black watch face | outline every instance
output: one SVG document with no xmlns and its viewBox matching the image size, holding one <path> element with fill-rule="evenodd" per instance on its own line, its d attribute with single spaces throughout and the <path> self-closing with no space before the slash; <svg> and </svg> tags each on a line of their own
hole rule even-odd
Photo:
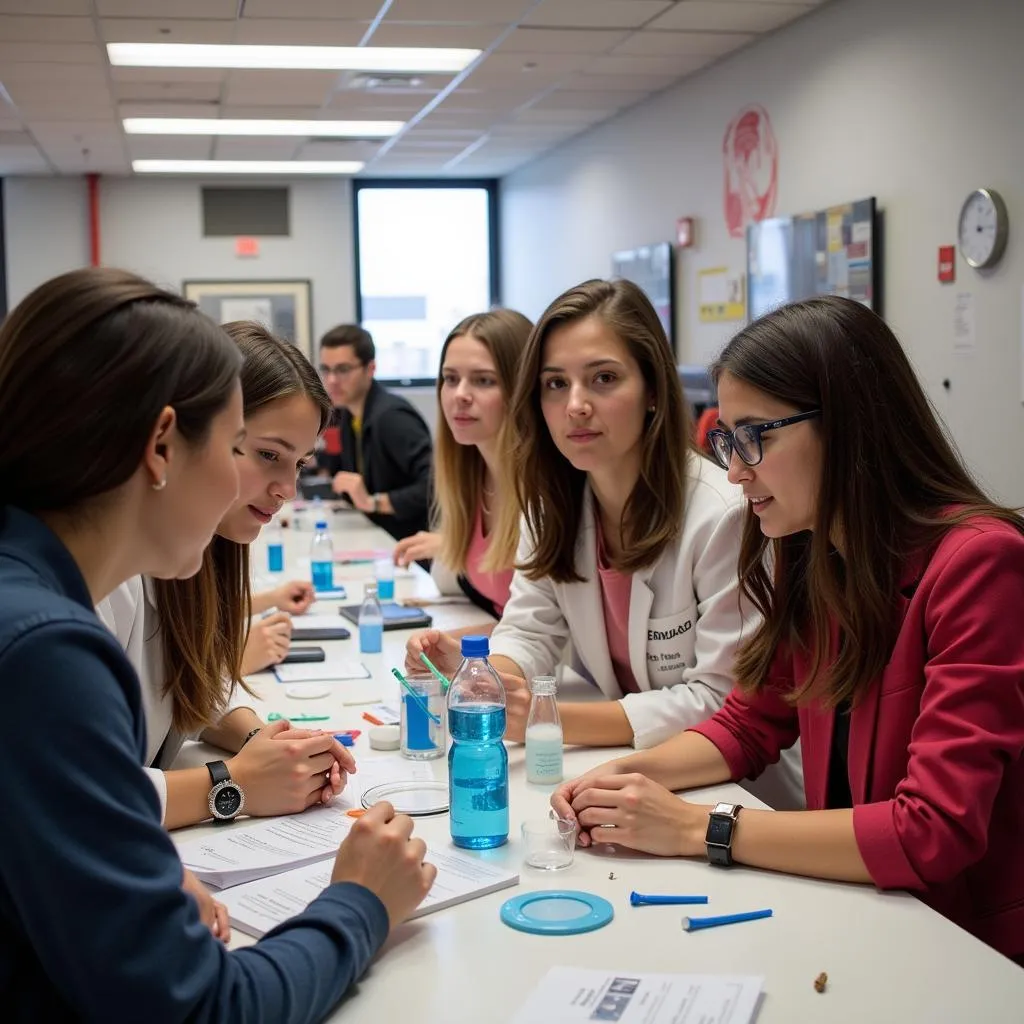
<svg viewBox="0 0 1024 1024">
<path fill-rule="evenodd" d="M 214 798 L 214 806 L 217 814 L 227 818 L 233 816 L 239 811 L 242 800 L 240 791 L 232 786 L 226 786 L 218 791 Z"/>
<path fill-rule="evenodd" d="M 731 819 L 712 816 L 710 819 L 706 838 L 706 842 L 716 844 L 724 845 L 728 843 L 732 832 L 733 822 Z"/>
</svg>

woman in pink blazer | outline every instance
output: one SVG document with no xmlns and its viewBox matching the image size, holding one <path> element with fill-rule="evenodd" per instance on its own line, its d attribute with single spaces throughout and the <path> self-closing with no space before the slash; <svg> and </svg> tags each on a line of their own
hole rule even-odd
<svg viewBox="0 0 1024 1024">
<path fill-rule="evenodd" d="M 738 570 L 743 588 L 765 618 L 736 656 L 736 689 L 713 718 L 655 747 L 606 764 L 559 788 L 551 801 L 560 813 L 579 818 L 583 845 L 612 842 L 659 855 L 707 856 L 714 864 L 740 863 L 797 874 L 914 891 L 928 904 L 1000 951 L 1024 965 L 1024 678 L 1024 521 L 983 494 L 946 438 L 899 343 L 882 320 L 855 301 L 825 296 L 781 308 L 748 326 L 729 343 L 716 366 L 721 428 L 708 435 L 716 455 L 750 501 Z M 671 791 L 756 776 L 800 737 L 808 811 L 771 812 L 720 804 L 712 808 L 677 799 Z"/>
</svg>

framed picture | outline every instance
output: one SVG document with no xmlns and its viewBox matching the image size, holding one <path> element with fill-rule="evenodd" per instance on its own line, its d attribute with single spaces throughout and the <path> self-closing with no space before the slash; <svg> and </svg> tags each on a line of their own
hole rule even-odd
<svg viewBox="0 0 1024 1024">
<path fill-rule="evenodd" d="M 183 293 L 186 298 L 196 303 L 201 311 L 219 323 L 241 320 L 254 320 L 263 324 L 276 335 L 295 344 L 312 361 L 311 282 L 307 280 L 191 280 L 183 282 Z"/>
</svg>

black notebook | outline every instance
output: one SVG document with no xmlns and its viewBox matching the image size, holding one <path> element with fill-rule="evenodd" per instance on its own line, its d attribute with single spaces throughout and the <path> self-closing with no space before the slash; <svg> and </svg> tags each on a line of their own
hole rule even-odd
<svg viewBox="0 0 1024 1024">
<path fill-rule="evenodd" d="M 401 606 L 393 602 L 381 602 L 383 617 L 383 627 L 385 631 L 415 628 L 428 628 L 432 623 L 432 617 L 421 608 Z M 339 608 L 339 613 L 353 623 L 357 625 L 361 605 L 346 605 Z"/>
</svg>

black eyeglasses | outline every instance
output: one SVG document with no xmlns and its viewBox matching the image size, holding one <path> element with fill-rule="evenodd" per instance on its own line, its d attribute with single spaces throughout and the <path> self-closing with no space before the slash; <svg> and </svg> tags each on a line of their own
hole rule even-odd
<svg viewBox="0 0 1024 1024">
<path fill-rule="evenodd" d="M 721 429 L 712 429 L 707 432 L 707 440 L 716 459 L 722 467 L 728 470 L 733 450 L 747 466 L 757 466 L 763 459 L 762 434 L 780 428 L 820 416 L 821 410 L 817 409 L 769 422 L 758 424 L 740 426 L 731 432 Z"/>
</svg>

